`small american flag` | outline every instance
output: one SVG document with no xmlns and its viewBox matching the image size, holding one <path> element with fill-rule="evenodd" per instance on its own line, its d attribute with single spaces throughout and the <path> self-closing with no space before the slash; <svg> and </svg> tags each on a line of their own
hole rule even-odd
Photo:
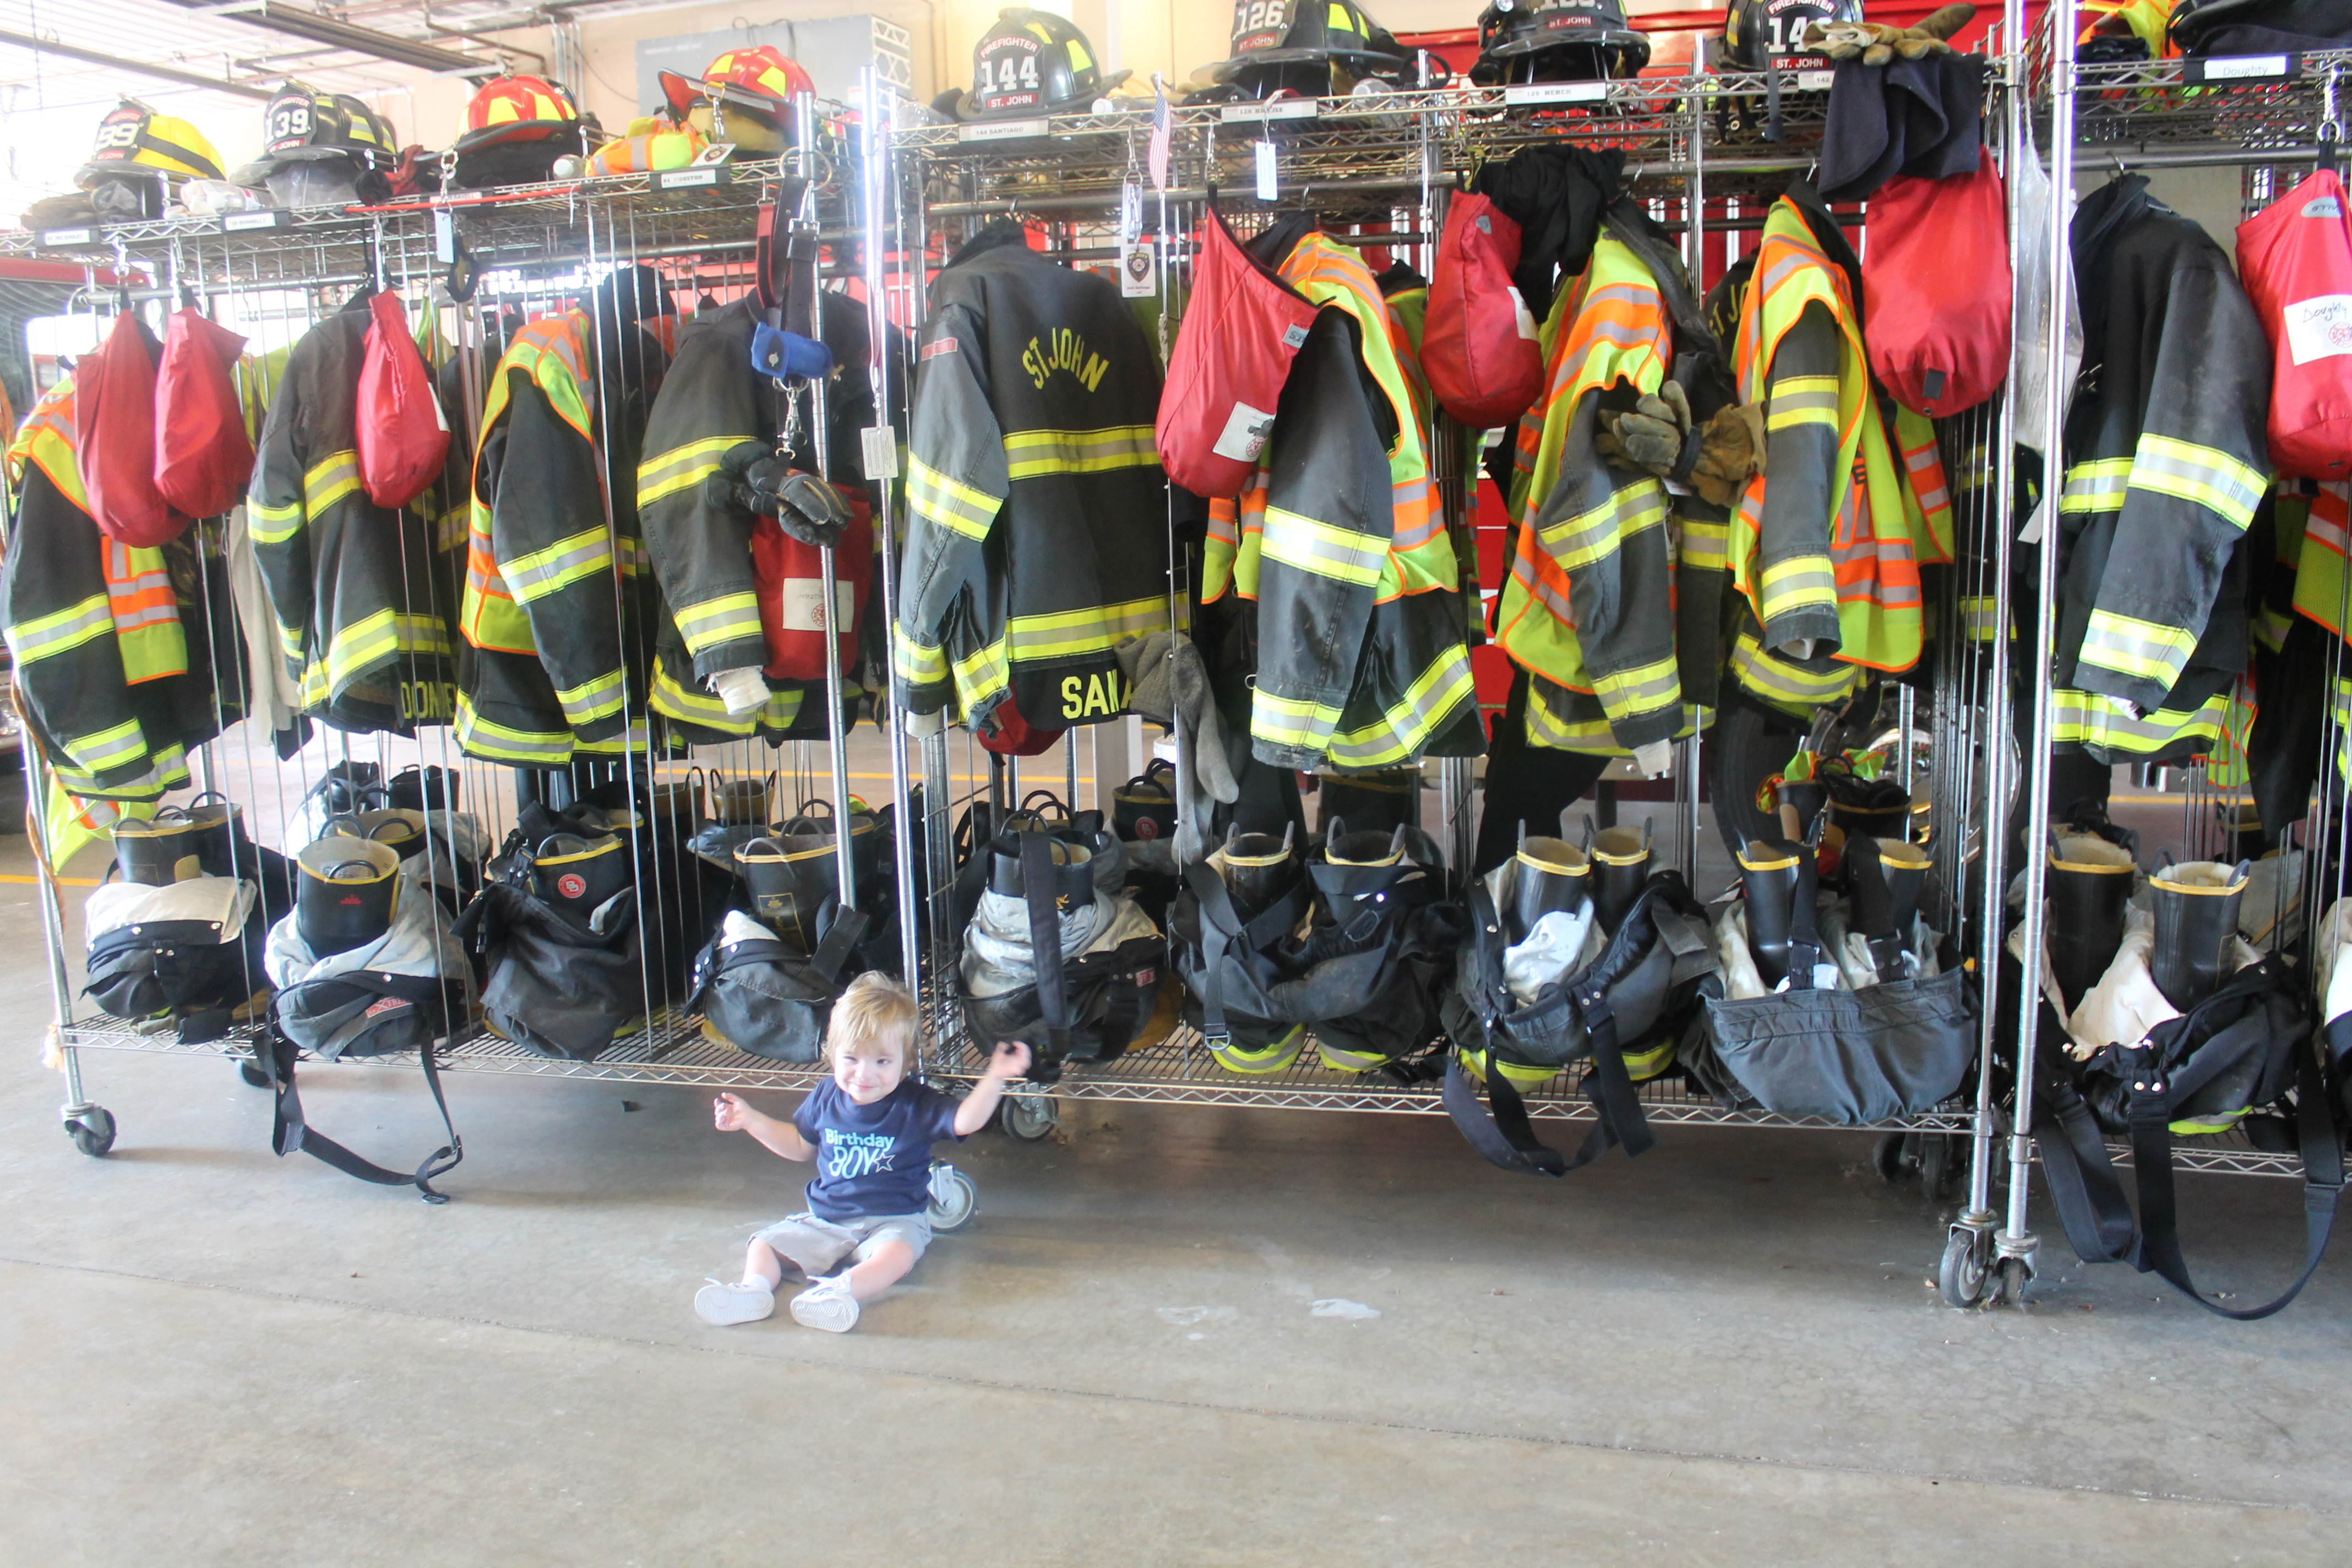
<svg viewBox="0 0 2352 1568">
<path fill-rule="evenodd" d="M 1155 71 L 1152 78 L 1155 94 L 1152 125 L 1148 149 L 1148 169 L 1156 189 L 1164 192 L 1168 186 L 1168 174 L 1172 127 L 1172 116 L 1162 77 Z"/>
</svg>

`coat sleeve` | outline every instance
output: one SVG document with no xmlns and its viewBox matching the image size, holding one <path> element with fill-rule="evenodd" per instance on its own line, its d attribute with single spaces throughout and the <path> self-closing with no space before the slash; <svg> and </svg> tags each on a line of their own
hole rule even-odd
<svg viewBox="0 0 2352 1568">
<path fill-rule="evenodd" d="M 1832 520 L 1840 486 L 1838 408 L 1839 330 L 1827 306 L 1810 303 L 1776 346 L 1766 387 L 1766 484 L 1759 534 L 1755 606 L 1766 645 L 1801 658 L 1834 652 L 1842 646 L 1836 585 L 1830 552 Z M 1810 650 L 1792 646 L 1811 641 Z"/>
<path fill-rule="evenodd" d="M 510 396 L 498 432 L 485 445 L 482 490 L 490 507 L 492 552 L 508 591 L 529 620 L 534 647 L 577 740 L 594 742 L 620 732 L 625 721 L 611 531 L 601 507 L 580 505 L 603 491 L 597 455 L 585 437 L 558 416 L 542 390 L 520 373 L 510 373 Z"/>
<path fill-rule="evenodd" d="M 2148 405 L 2123 491 L 2109 560 L 2140 566 L 2104 573 L 2075 665 L 2075 685 L 2152 710 L 2160 708 L 2198 647 L 2228 563 L 2270 484 L 2266 428 L 2273 372 L 2267 341 L 2240 283 L 2222 266 L 2185 267 L 2173 277 Z M 2095 492 L 2068 503 L 2096 505 L 2113 489 L 2095 486 Z"/>
<path fill-rule="evenodd" d="M 0 589 L 16 682 L 37 730 L 65 753 L 48 758 L 70 793 L 86 795 L 137 777 L 149 765 L 148 745 L 122 663 L 95 522 L 59 490 L 42 466 L 26 463 Z"/>
<path fill-rule="evenodd" d="M 956 302 L 939 309 L 924 333 L 914 392 L 906 484 L 909 512 L 902 605 L 893 640 L 893 668 L 906 685 L 908 710 L 919 715 L 945 708 L 954 689 L 954 665 L 959 659 L 984 653 L 971 627 L 986 624 L 980 602 L 987 594 L 986 545 L 1000 510 L 1011 491 L 1002 432 L 988 398 L 983 339 L 971 308 Z M 998 685 L 982 676 L 978 687 Z"/>
<path fill-rule="evenodd" d="M 299 686 L 308 663 L 316 591 L 306 500 L 306 473 L 314 459 L 302 414 L 310 372 L 306 364 L 295 363 L 279 378 L 265 416 L 248 489 L 248 529 L 268 591 L 288 669 Z M 352 453 L 352 477 L 356 479 L 356 456 Z"/>
<path fill-rule="evenodd" d="M 664 596 L 698 679 L 767 664 L 768 653 L 760 617 L 751 553 L 752 515 L 708 493 L 706 483 L 731 446 L 763 437 L 744 342 L 728 331 L 690 332 L 682 342 L 648 418 L 637 479 L 639 523 Z"/>
<path fill-rule="evenodd" d="M 1312 768 L 1326 755 L 1353 684 L 1395 528 L 1390 471 L 1371 389 L 1361 374 L 1354 318 L 1339 309 L 1320 311 L 1295 361 L 1276 416 L 1258 584 L 1260 646 L 1252 721 L 1253 753 L 1271 767 Z"/>
<path fill-rule="evenodd" d="M 1609 719 L 1615 742 L 1628 749 L 1673 737 L 1681 727 L 1681 695 L 1675 654 L 1665 492 L 1655 478 L 1613 468 L 1593 448 L 1601 391 L 1594 387 L 1580 396 L 1562 446 L 1558 481 L 1531 519 L 1537 541 L 1570 582 L 1570 610 L 1585 672 Z"/>
</svg>

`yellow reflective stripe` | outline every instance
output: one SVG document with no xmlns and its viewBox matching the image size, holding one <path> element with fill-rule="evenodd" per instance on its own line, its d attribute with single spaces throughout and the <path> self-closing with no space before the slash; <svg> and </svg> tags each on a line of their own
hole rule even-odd
<svg viewBox="0 0 2352 1568">
<path fill-rule="evenodd" d="M 2170 687 L 2196 647 L 2197 637 L 2181 629 L 2096 609 L 2090 616 L 2079 657 L 2082 661 Z"/>
<path fill-rule="evenodd" d="M 2134 462 L 2129 457 L 2076 463 L 2068 472 L 2061 501 L 2061 512 L 2087 512 L 2119 510 L 2130 483 Z"/>
<path fill-rule="evenodd" d="M 2053 693 L 2053 739 L 2136 754 L 2152 754 L 2185 740 L 2218 740 L 2228 704 L 2226 694 L 2217 694 L 2193 711 L 2161 709 L 2135 718 L 2121 702 L 2104 695 L 2061 688 Z"/>
<path fill-rule="evenodd" d="M 1638 480 L 1612 492 L 1609 500 L 1580 514 L 1538 531 L 1538 540 L 1559 568 L 1570 571 L 1613 554 L 1623 542 L 1664 521 L 1667 507 L 1664 489 L 1655 480 Z"/>
<path fill-rule="evenodd" d="M 105 731 L 68 742 L 67 749 L 82 767 L 99 774 L 133 761 L 146 752 L 146 743 L 141 723 L 134 718 Z"/>
<path fill-rule="evenodd" d="M 1620 673 L 1596 676 L 1594 689 L 1612 717 L 1642 714 L 1679 703 L 1680 694 L 1676 660 L 1671 658 Z"/>
<path fill-rule="evenodd" d="M 69 608 L 8 626 L 5 637 L 16 661 L 21 665 L 67 651 L 114 629 L 110 597 L 102 592 Z"/>
<path fill-rule="evenodd" d="M 1698 522 L 1685 520 L 1681 525 L 1680 561 L 1683 565 L 1697 569 L 1723 570 L 1727 568 L 1728 523 Z"/>
<path fill-rule="evenodd" d="M 600 524 L 543 549 L 500 563 L 499 572 L 513 600 L 527 604 L 557 592 L 572 583 L 609 571 L 612 561 L 609 535 Z"/>
<path fill-rule="evenodd" d="M 753 593 L 737 593 L 679 607 L 674 616 L 688 651 L 698 655 L 709 648 L 734 640 L 764 639 L 756 597 Z"/>
<path fill-rule="evenodd" d="M 1008 617 L 1005 637 L 1012 659 L 1035 660 L 1108 650 L 1129 637 L 1168 627 L 1168 600 L 1162 595 L 1112 605 L 1035 616 Z"/>
<path fill-rule="evenodd" d="M 920 686 L 940 684 L 948 679 L 949 668 L 943 649 L 936 646 L 928 646 L 916 641 L 901 627 L 894 626 L 892 630 L 894 662 L 898 673 L 910 683 Z"/>
<path fill-rule="evenodd" d="M 1261 554 L 1311 574 L 1361 586 L 1377 585 L 1388 556 L 1387 541 L 1326 523 L 1278 507 L 1266 507 Z"/>
<path fill-rule="evenodd" d="M 1732 669 L 1742 686 L 1766 700 L 1802 707 L 1821 706 L 1837 700 L 1853 687 L 1861 673 L 1857 667 L 1840 665 L 1826 673 L 1804 670 L 1766 651 L 1754 631 L 1743 631 L 1734 644 Z"/>
<path fill-rule="evenodd" d="M 697 484 L 720 468 L 719 458 L 732 447 L 753 437 L 730 435 L 705 438 L 669 449 L 639 464 L 637 470 L 637 503 L 642 509 L 663 498 Z"/>
<path fill-rule="evenodd" d="M 1000 637 L 953 664 L 959 707 L 968 715 L 1009 688 L 1010 675 L 1004 639 Z"/>
<path fill-rule="evenodd" d="M 1159 466 L 1154 430 L 1151 426 L 1127 426 L 1091 430 L 1033 430 L 1009 434 L 1003 439 L 1010 478 L 1016 479 L 1056 472 L 1081 473 L 1129 468 Z"/>
<path fill-rule="evenodd" d="M 1788 376 L 1771 384 L 1766 425 L 1769 432 L 1813 423 L 1837 429 L 1840 396 L 1838 378 L 1834 374 Z"/>
<path fill-rule="evenodd" d="M 569 731 L 537 732 L 516 730 L 483 718 L 467 693 L 460 691 L 457 698 L 457 731 L 461 751 L 467 754 L 489 760 L 535 766 L 561 765 L 571 760 L 574 740 Z"/>
<path fill-rule="evenodd" d="M 1998 601 L 1992 597 L 1963 595 L 1958 602 L 1965 636 L 1970 641 L 1988 642 L 1994 639 L 1997 621 Z M 2010 640 L 2015 641 L 2015 629 L 2012 625 L 2010 631 Z"/>
<path fill-rule="evenodd" d="M 361 484 L 358 458 L 355 451 L 347 449 L 331 454 L 312 467 L 305 473 L 303 482 L 303 511 L 310 517 L 316 518 L 337 502 L 359 489 Z"/>
<path fill-rule="evenodd" d="M 2135 487 L 2168 494 L 2205 506 L 2238 529 L 2245 528 L 2268 489 L 2268 476 L 2221 451 L 2173 437 L 2144 433 L 2140 437 L 2131 470 L 2131 483 Z"/>
<path fill-rule="evenodd" d="M 663 716 L 734 736 L 748 736 L 761 729 L 779 731 L 788 728 L 798 719 L 803 696 L 797 685 L 782 690 L 772 690 L 768 702 L 754 714 L 732 717 L 714 695 L 680 686 L 665 667 L 656 667 L 648 705 L 651 710 Z M 580 744 L 578 751 L 601 753 L 621 750 L 618 741 Z M 643 750 L 645 733 L 641 725 L 630 732 L 631 746 Z M 845 685 L 845 695 L 855 693 L 855 685 Z"/>
<path fill-rule="evenodd" d="M 920 460 L 910 458 L 907 481 L 908 500 L 914 514 L 973 540 L 985 540 L 1002 504 L 997 499 L 947 477 Z"/>
<path fill-rule="evenodd" d="M 298 501 L 280 506 L 270 506 L 249 499 L 247 508 L 248 531 L 255 542 L 273 544 L 286 542 L 300 529 L 304 516 L 302 504 Z"/>
<path fill-rule="evenodd" d="M 1791 610 L 1812 605 L 1835 606 L 1837 600 L 1835 579 L 1830 563 L 1818 555 L 1802 555 L 1765 567 L 1759 579 L 1761 618 L 1769 622 Z"/>
<path fill-rule="evenodd" d="M 437 616 L 404 615 L 387 608 L 338 630 L 329 647 L 323 668 L 324 693 L 337 692 L 388 658 L 399 654 L 446 655 L 450 651 L 442 624 Z"/>
<path fill-rule="evenodd" d="M 1433 735 L 1465 702 L 1475 700 L 1475 682 L 1465 648 L 1457 644 L 1450 647 L 1416 679 L 1402 698 L 1372 724 L 1333 736 L 1327 753 L 1333 763 L 1349 767 L 1379 767 L 1399 763 L 1423 749 Z"/>
<path fill-rule="evenodd" d="M 1276 744 L 1316 745 L 1335 728 L 1342 712 L 1339 707 L 1280 697 L 1260 685 L 1255 691 L 1251 729 L 1254 737 Z"/>
<path fill-rule="evenodd" d="M 622 711 L 624 704 L 623 676 L 618 669 L 570 689 L 558 689 L 557 696 L 567 719 L 575 726 L 583 726 Z"/>
</svg>

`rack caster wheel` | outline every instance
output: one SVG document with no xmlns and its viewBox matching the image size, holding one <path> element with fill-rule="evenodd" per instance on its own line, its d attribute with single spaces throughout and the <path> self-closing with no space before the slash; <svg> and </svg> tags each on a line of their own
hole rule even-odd
<svg viewBox="0 0 2352 1568">
<path fill-rule="evenodd" d="M 240 1058 L 237 1061 L 238 1073 L 243 1082 L 251 1088 L 266 1089 L 270 1086 L 270 1080 L 267 1072 L 257 1061 L 250 1058 Z"/>
<path fill-rule="evenodd" d="M 1989 1273 L 1977 1234 L 1965 1230 L 1956 1230 L 1949 1236 L 1938 1271 L 1938 1290 L 1945 1304 L 1957 1309 L 1975 1308 L 1983 1299 Z"/>
<path fill-rule="evenodd" d="M 116 1125 L 110 1112 L 101 1107 L 90 1106 L 65 1121 L 64 1127 L 78 1149 L 87 1156 L 102 1157 L 110 1151 L 116 1138 Z"/>
<path fill-rule="evenodd" d="M 999 1125 L 1006 1134 L 1017 1141 L 1033 1142 L 1044 1140 L 1052 1132 L 1058 1121 L 1058 1107 L 1053 1097 L 1041 1093 L 1007 1093 L 1001 1101 L 998 1113 Z"/>
<path fill-rule="evenodd" d="M 976 1190 L 971 1179 L 950 1165 L 943 1163 L 933 1165 L 930 1173 L 928 1215 L 934 1231 L 946 1231 L 959 1228 L 971 1218 L 976 1208 Z"/>
<path fill-rule="evenodd" d="M 2028 1285 L 2033 1274 L 2027 1258 L 2011 1256 L 2000 1260 L 1994 1281 L 1991 1301 L 1993 1305 L 2022 1306 L 2026 1303 Z"/>
<path fill-rule="evenodd" d="M 1916 1165 L 1924 1194 L 1931 1200 L 1939 1201 L 1948 1194 L 1955 1170 L 1955 1138 L 1940 1133 L 1920 1134 Z"/>
<path fill-rule="evenodd" d="M 1895 1131 L 1884 1134 L 1875 1142 L 1873 1153 L 1873 1166 L 1881 1180 L 1889 1186 L 1899 1184 L 1912 1171 L 1912 1164 L 1906 1157 L 1906 1134 Z"/>
</svg>

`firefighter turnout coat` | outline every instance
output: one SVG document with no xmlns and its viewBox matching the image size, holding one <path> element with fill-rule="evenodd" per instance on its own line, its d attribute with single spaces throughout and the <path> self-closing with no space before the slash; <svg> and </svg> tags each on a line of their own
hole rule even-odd
<svg viewBox="0 0 2352 1568">
<path fill-rule="evenodd" d="M 459 515 L 443 480 L 415 504 L 394 512 L 373 503 L 361 482 L 356 445 L 357 390 L 370 315 L 364 289 L 341 311 L 312 327 L 289 354 L 264 421 L 248 492 L 248 522 L 289 669 L 300 686 L 305 712 L 339 729 L 410 733 L 417 724 L 446 723 L 453 713 L 460 530 L 445 526 Z"/>
<path fill-rule="evenodd" d="M 1467 650 L 1460 561 L 1430 474 L 1425 394 L 1412 342 L 1357 253 L 1293 218 L 1251 241 L 1250 250 L 1321 310 L 1293 362 L 1256 473 L 1239 499 L 1212 503 L 1204 561 L 1203 602 L 1232 593 L 1257 603 L 1257 665 L 1251 720 L 1254 755 L 1273 767 L 1368 772 L 1412 763 L 1426 753 L 1475 754 L 1482 741 Z"/>
<path fill-rule="evenodd" d="M 2120 178 L 2082 201 L 2070 236 L 2084 322 L 2084 368 L 2067 416 L 2060 513 L 2062 547 L 2055 735 L 2100 757 L 2166 760 L 2204 752 L 2218 735 L 2231 688 L 2249 655 L 2247 529 L 2270 486 L 2266 430 L 2272 374 L 2271 346 L 2226 255 L 2197 225 L 2148 196 L 2144 175 Z"/>
<path fill-rule="evenodd" d="M 1020 225 L 1003 219 L 982 231 L 936 278 L 918 353 L 906 482 L 911 515 L 893 658 L 915 714 L 952 710 L 977 726 L 1009 695 L 1024 721 L 1047 729 L 1100 722 L 1126 711 L 1128 695 L 1114 647 L 1171 625 L 1167 550 L 1168 489 L 1154 442 L 1161 376 L 1151 348 L 1114 284 L 1030 251 Z"/>
</svg>

